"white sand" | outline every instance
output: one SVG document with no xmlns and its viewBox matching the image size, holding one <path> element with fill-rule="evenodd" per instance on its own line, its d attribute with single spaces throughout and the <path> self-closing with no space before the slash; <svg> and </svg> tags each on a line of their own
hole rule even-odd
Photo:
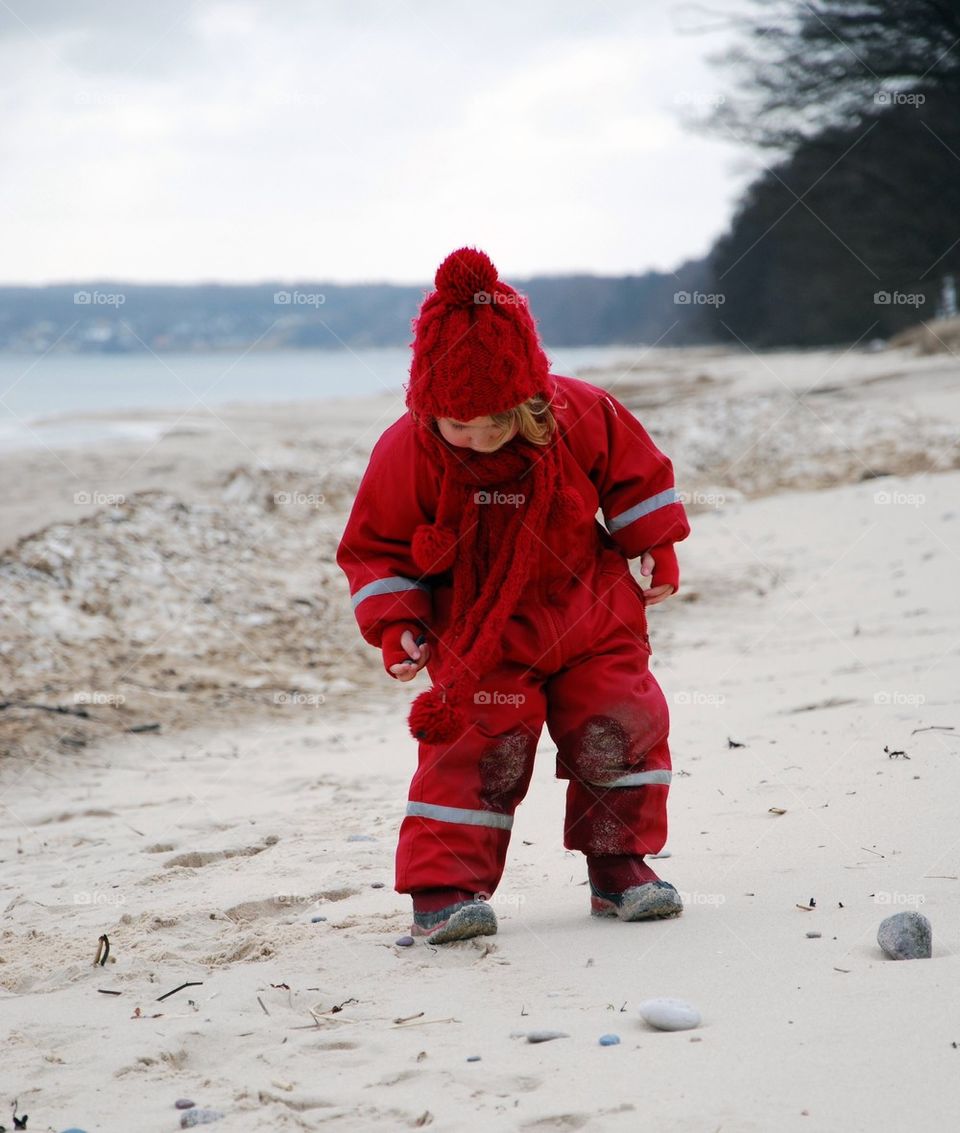
<svg viewBox="0 0 960 1133">
<path fill-rule="evenodd" d="M 674 763 L 669 850 L 659 869 L 686 895 L 687 910 L 676 922 L 626 925 L 589 918 L 582 857 L 562 850 L 562 791 L 545 731 L 530 795 L 518 811 L 506 876 L 495 898 L 500 934 L 443 948 L 394 946 L 409 924 L 408 899 L 393 892 L 393 848 L 417 749 L 405 729 L 406 707 L 425 682 L 391 683 L 366 645 L 343 641 L 335 575 L 316 565 L 326 598 L 320 636 L 335 638 L 316 671 L 313 702 L 303 680 L 290 704 L 244 700 L 234 721 L 230 704 L 190 693 L 195 715 L 165 706 L 173 687 L 154 689 L 161 734 L 132 734 L 77 721 L 79 747 L 58 743 L 65 721 L 34 744 L 19 713 L 0 786 L 4 920 L 0 944 L 5 1093 L 38 1129 L 176 1129 L 178 1096 L 226 1111 L 222 1130 L 376 1128 L 737 1131 L 950 1128 L 956 1095 L 960 847 L 954 810 L 960 793 L 960 710 L 956 705 L 960 472 L 946 442 L 960 420 L 955 362 L 904 355 L 735 355 L 695 350 L 656 359 L 677 370 L 674 408 L 646 413 L 635 390 L 640 418 L 698 426 L 677 439 L 678 485 L 728 496 L 692 507 L 693 535 L 680 549 L 682 594 L 650 612 L 654 670 L 671 704 Z M 126 451 L 61 454 L 74 475 L 126 492 L 160 486 L 188 502 L 217 500 L 240 454 L 178 437 L 140 461 L 141 482 L 117 474 Z M 363 419 L 365 448 L 396 414 L 384 398 L 344 404 L 321 425 L 298 410 L 232 410 L 227 420 L 249 450 L 275 468 L 286 451 L 299 469 L 312 443 L 319 466 Z M 85 536 L 64 499 L 63 470 L 31 453 L 24 494 L 6 514 L 24 535 L 55 519 L 77 529 L 58 534 L 80 556 Z M 736 448 L 696 465 L 719 432 L 751 420 L 749 407 L 810 385 L 826 370 L 839 391 L 796 406 L 756 446 L 774 462 Z M 934 923 L 933 960 L 887 962 L 874 941 L 885 915 L 916 907 Z M 655 1033 L 637 1018 L 637 1003 L 654 995 L 676 995 L 697 1004 L 705 1020 L 697 1032 Z M 26 608 L 72 578 L 60 568 L 35 579 L 15 556 L 20 634 L 36 633 L 41 615 Z M 297 525 L 281 518 L 264 573 L 303 553 Z M 107 633 L 60 647 L 83 681 L 82 657 L 112 656 Z M 33 672 L 20 694 L 64 704 L 53 677 Z M 570 1037 L 534 1046 L 510 1034 L 545 1026 Z M 255 671 L 249 648 L 220 658 L 231 676 Z M 831 470 L 838 486 L 799 490 L 781 484 L 788 455 L 794 484 L 815 483 Z M 803 464 L 820 419 L 821 466 Z M 284 626 L 269 671 L 296 645 Z M 107 966 L 92 966 L 101 932 L 112 942 Z M 312 529 L 324 551 L 337 530 L 332 520 Z M 364 464 L 343 447 L 336 459 L 353 474 Z M 187 980 L 203 981 L 160 1002 L 156 998 Z M 155 648 L 152 682 L 171 658 Z M 856 482 L 866 468 L 902 473 Z M 605 1032 L 620 1034 L 621 1046 L 599 1047 Z"/>
</svg>

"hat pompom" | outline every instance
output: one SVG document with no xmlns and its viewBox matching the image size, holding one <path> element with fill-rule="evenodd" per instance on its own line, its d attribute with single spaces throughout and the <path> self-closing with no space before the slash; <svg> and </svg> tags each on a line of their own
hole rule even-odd
<svg viewBox="0 0 960 1133">
<path fill-rule="evenodd" d="M 416 739 L 435 744 L 452 742 L 465 731 L 468 723 L 465 713 L 454 703 L 445 701 L 445 690 L 438 686 L 434 686 L 418 696 L 414 702 L 408 718 L 411 735 Z"/>
<path fill-rule="evenodd" d="M 583 500 L 579 493 L 570 488 L 563 488 L 552 498 L 549 513 L 549 520 L 552 526 L 564 526 L 574 524 L 580 516 L 583 509 Z"/>
<path fill-rule="evenodd" d="M 456 250 L 446 257 L 437 270 L 435 278 L 436 289 L 448 304 L 460 306 L 477 302 L 477 295 L 484 293 L 479 303 L 488 303 L 498 279 L 497 269 L 486 254 L 478 249 L 465 247 Z"/>
<path fill-rule="evenodd" d="M 453 565 L 455 557 L 457 536 L 453 529 L 437 524 L 422 524 L 415 529 L 411 542 L 411 553 L 415 563 L 427 574 L 437 573 L 450 569 Z"/>
</svg>

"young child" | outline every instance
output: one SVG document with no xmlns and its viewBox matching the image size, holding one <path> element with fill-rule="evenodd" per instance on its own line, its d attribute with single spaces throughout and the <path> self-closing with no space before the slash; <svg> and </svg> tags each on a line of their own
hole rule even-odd
<svg viewBox="0 0 960 1133">
<path fill-rule="evenodd" d="M 445 259 L 415 321 L 406 413 L 376 441 L 337 552 L 363 639 L 381 649 L 386 673 L 404 682 L 426 667 L 433 686 L 415 698 L 408 725 L 420 748 L 396 856 L 396 891 L 413 895 L 413 933 L 438 944 L 496 932 L 497 920 L 489 903 L 503 872 L 515 809 L 526 794 L 544 722 L 557 747 L 556 776 L 568 781 L 563 845 L 585 854 L 593 914 L 635 921 L 679 915 L 680 894 L 644 861 L 667 840 L 666 804 L 671 772 L 667 700 L 650 672 L 646 609 L 677 591 L 680 577 L 673 544 L 689 535 L 688 519 L 674 486 L 672 465 L 629 411 L 607 392 L 587 382 L 552 374 L 525 299 L 502 280 L 484 252 L 462 247 Z M 645 591 L 631 574 L 627 560 L 636 557 L 652 585 Z"/>
</svg>

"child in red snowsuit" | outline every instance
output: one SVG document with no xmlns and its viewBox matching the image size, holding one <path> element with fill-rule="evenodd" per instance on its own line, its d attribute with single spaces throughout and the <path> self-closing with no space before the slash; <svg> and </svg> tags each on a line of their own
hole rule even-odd
<svg viewBox="0 0 960 1133">
<path fill-rule="evenodd" d="M 673 544 L 689 535 L 688 519 L 674 486 L 672 465 L 629 411 L 607 392 L 587 382 L 551 373 L 525 299 L 502 280 L 484 252 L 462 247 L 445 259 L 415 321 L 406 414 L 382 433 L 373 450 L 336 555 L 347 577 L 360 633 L 382 650 L 386 672 L 405 681 L 425 666 L 433 684 L 414 701 L 408 721 L 420 751 L 396 851 L 396 891 L 413 895 L 413 933 L 439 943 L 497 931 L 489 903 L 503 872 L 515 809 L 527 791 L 544 722 L 557 747 L 556 777 L 568 780 L 563 846 L 586 854 L 592 913 L 631 921 L 677 915 L 683 908 L 678 892 L 644 861 L 667 840 L 666 801 L 671 777 L 666 699 L 651 672 L 646 607 L 677 591 L 680 577 Z M 627 560 L 638 557 L 652 585 L 645 591 L 631 574 Z"/>
</svg>

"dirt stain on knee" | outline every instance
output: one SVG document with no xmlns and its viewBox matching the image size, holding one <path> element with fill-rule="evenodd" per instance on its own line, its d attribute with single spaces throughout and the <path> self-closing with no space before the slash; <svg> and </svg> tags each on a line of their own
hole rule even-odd
<svg viewBox="0 0 960 1133">
<path fill-rule="evenodd" d="M 631 745 L 631 737 L 622 722 L 610 716 L 596 715 L 587 720 L 570 749 L 571 770 L 579 777 L 589 782 L 600 783 L 613 779 L 622 774 L 628 762 Z"/>
<path fill-rule="evenodd" d="M 510 809 L 518 793 L 522 793 L 532 768 L 533 746 L 531 737 L 523 732 L 501 737 L 483 753 L 479 763 L 481 786 L 480 798 L 484 805 L 496 809 Z"/>
</svg>

